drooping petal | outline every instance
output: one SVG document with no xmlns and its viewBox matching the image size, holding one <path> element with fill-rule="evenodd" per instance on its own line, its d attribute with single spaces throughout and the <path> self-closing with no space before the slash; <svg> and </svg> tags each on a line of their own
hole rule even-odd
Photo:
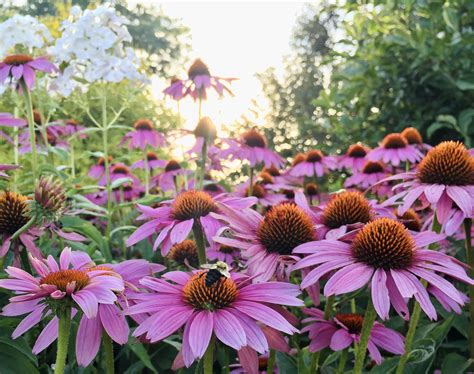
<svg viewBox="0 0 474 374">
<path fill-rule="evenodd" d="M 200 311 L 195 317 L 190 326 L 189 333 L 189 344 L 191 349 L 193 353 L 196 358 L 202 358 L 209 344 L 210 340 L 213 330 L 214 326 L 213 313 L 206 311 Z"/>
<path fill-rule="evenodd" d="M 84 314 L 81 319 L 77 333 L 76 342 L 76 357 L 78 365 L 85 367 L 89 365 L 96 356 L 99 350 L 102 333 L 102 328 L 99 316 L 92 318 L 88 318 Z"/>
<path fill-rule="evenodd" d="M 372 300 L 375 310 L 382 320 L 385 320 L 389 318 L 390 300 L 388 290 L 386 283 L 387 278 L 385 270 L 381 269 L 377 269 L 374 274 L 372 278 L 371 287 L 371 292 Z"/>
</svg>

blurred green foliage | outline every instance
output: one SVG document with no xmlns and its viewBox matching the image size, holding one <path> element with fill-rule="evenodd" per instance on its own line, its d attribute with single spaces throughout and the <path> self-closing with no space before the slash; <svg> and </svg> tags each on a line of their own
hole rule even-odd
<svg viewBox="0 0 474 374">
<path fill-rule="evenodd" d="M 303 145 L 309 145 L 309 139 L 317 139 L 319 147 L 327 151 L 345 150 L 348 145 L 359 140 L 374 145 L 387 133 L 400 131 L 407 126 L 417 127 L 434 144 L 447 139 L 464 140 L 468 146 L 473 147 L 474 127 L 473 117 L 474 111 L 474 2 L 468 0 L 444 1 L 402 1 L 380 1 L 372 2 L 350 1 L 343 4 L 322 4 L 318 11 L 308 12 L 299 20 L 294 33 L 295 56 L 305 55 L 312 56 L 315 62 L 311 69 L 288 67 L 284 79 L 279 82 L 272 73 L 262 76 L 263 88 L 272 108 L 271 120 L 283 130 L 295 127 L 299 130 L 295 135 Z M 324 71 L 329 71 L 327 89 L 317 91 Z M 308 27 L 308 23 L 323 26 L 326 31 Z M 302 105 L 314 111 L 302 116 Z M 312 107 L 308 107 L 308 96 L 313 96 Z M 306 37 L 314 43 L 302 43 Z M 316 40 L 327 40 L 324 44 L 317 44 Z M 312 71 L 318 72 L 311 80 Z M 328 52 L 327 46 L 335 47 Z M 327 19 L 336 22 L 336 28 L 331 22 Z"/>
</svg>

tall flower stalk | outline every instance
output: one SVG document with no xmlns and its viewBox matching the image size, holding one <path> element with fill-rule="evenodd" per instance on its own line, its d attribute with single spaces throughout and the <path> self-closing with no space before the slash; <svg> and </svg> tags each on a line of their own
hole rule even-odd
<svg viewBox="0 0 474 374">
<path fill-rule="evenodd" d="M 66 361 L 68 350 L 69 338 L 71 322 L 71 307 L 66 307 L 58 316 L 59 320 L 58 325 L 58 332 L 57 353 L 55 366 L 54 370 L 55 374 L 63 374 L 65 370 Z"/>
<path fill-rule="evenodd" d="M 369 298 L 368 306 L 365 312 L 363 322 L 360 339 L 360 342 L 357 348 L 357 352 L 355 357 L 354 374 L 358 374 L 362 373 L 363 366 L 365 359 L 369 340 L 371 331 L 377 316 L 376 312 L 371 299 Z"/>
<path fill-rule="evenodd" d="M 35 131 L 35 124 L 34 120 L 32 100 L 31 96 L 30 91 L 23 77 L 19 82 L 21 87 L 24 99 L 27 114 L 27 118 L 29 133 L 29 137 L 31 149 L 31 164 L 32 172 L 34 180 L 36 180 L 38 176 L 38 170 L 37 172 L 38 165 L 37 150 L 36 146 Z"/>
</svg>

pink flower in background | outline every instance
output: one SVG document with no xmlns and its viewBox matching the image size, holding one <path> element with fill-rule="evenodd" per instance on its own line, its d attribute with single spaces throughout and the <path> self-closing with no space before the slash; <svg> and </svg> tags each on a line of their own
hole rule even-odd
<svg viewBox="0 0 474 374">
<path fill-rule="evenodd" d="M 28 123 L 23 119 L 16 118 L 11 115 L 12 114 L 6 113 L 0 113 L 0 126 L 13 127 L 19 127 L 24 126 Z"/>
<path fill-rule="evenodd" d="M 304 161 L 298 163 L 290 168 L 289 174 L 295 177 L 300 177 L 305 176 L 310 177 L 314 176 L 321 177 L 330 170 L 334 170 L 337 166 L 337 161 L 335 157 L 329 156 L 325 156 L 321 151 L 317 150 L 313 150 L 306 153 Z"/>
<path fill-rule="evenodd" d="M 148 147 L 155 148 L 162 147 L 166 145 L 166 140 L 164 135 L 160 133 L 155 130 L 153 124 L 150 120 L 146 119 L 140 119 L 135 122 L 133 126 L 134 130 L 127 133 L 122 140 L 120 144 L 128 144 L 129 149 L 139 149 L 144 150 Z"/>
<path fill-rule="evenodd" d="M 0 164 L 0 177 L 7 178 L 9 177 L 4 171 L 14 170 L 19 168 L 20 166 L 21 165 L 16 165 Z"/>
<path fill-rule="evenodd" d="M 387 164 L 391 164 L 395 167 L 399 166 L 401 162 L 408 162 L 413 164 L 420 160 L 424 155 L 414 146 L 408 143 L 406 139 L 401 134 L 393 133 L 386 136 L 381 143 L 380 146 L 372 150 L 367 157 L 369 161 L 381 161 Z"/>
<path fill-rule="evenodd" d="M 268 341 L 259 324 L 264 324 L 276 330 L 291 334 L 298 332 L 279 311 L 279 305 L 303 306 L 303 302 L 296 297 L 300 294 L 298 286 L 287 283 L 271 282 L 250 285 L 248 277 L 234 273 L 228 278 L 222 277 L 211 286 L 206 285 L 206 270 L 193 273 L 175 271 L 163 274 L 163 279 L 145 278 L 140 282 L 154 292 L 144 296 L 142 302 L 128 309 L 127 314 L 146 313 L 151 314 L 132 334 L 137 337 L 145 334 L 146 338 L 153 342 L 162 340 L 184 326 L 183 342 L 180 354 L 186 367 L 190 366 L 194 361 L 203 357 L 213 334 L 222 343 L 236 350 L 249 347 L 260 353 L 268 352 Z"/>
<path fill-rule="evenodd" d="M 391 193 L 391 188 L 386 184 L 378 183 L 388 177 L 390 174 L 383 164 L 380 162 L 367 161 L 359 172 L 354 172 L 354 174 L 346 179 L 344 183 L 344 188 L 356 188 L 362 191 L 372 188 L 379 196 L 385 196 Z"/>
<path fill-rule="evenodd" d="M 152 151 L 147 151 L 146 155 L 147 159 L 147 162 L 149 170 L 152 170 L 158 168 L 165 168 L 167 163 L 168 162 L 164 160 L 160 160 L 157 155 L 157 154 Z M 138 168 L 141 169 L 145 169 L 145 162 L 142 158 L 142 160 L 139 160 L 132 164 L 131 168 L 134 169 Z"/>
<path fill-rule="evenodd" d="M 0 64 L 0 84 L 2 84 L 9 78 L 18 82 L 19 80 L 23 78 L 25 83 L 29 90 L 33 88 L 35 81 L 35 72 L 39 71 L 47 73 L 51 73 L 57 71 L 56 67 L 44 57 L 40 57 L 35 59 L 31 56 L 27 55 L 12 55 L 5 58 Z"/>
<path fill-rule="evenodd" d="M 414 146 L 422 151 L 426 151 L 431 150 L 432 146 L 423 142 L 423 139 L 420 133 L 416 128 L 412 127 L 407 127 L 401 132 L 401 136 L 406 140 L 409 145 L 413 145 Z"/>
<path fill-rule="evenodd" d="M 100 157 L 95 165 L 92 165 L 89 170 L 88 175 L 90 177 L 98 180 L 102 178 L 104 176 L 105 170 L 105 159 L 102 157 Z M 112 158 L 111 156 L 108 157 L 109 165 L 111 164 Z"/>
<path fill-rule="evenodd" d="M 190 67 L 188 71 L 188 80 L 172 79 L 171 85 L 164 90 L 165 95 L 169 96 L 176 100 L 180 100 L 186 96 L 190 96 L 195 100 L 199 99 L 206 100 L 208 95 L 208 90 L 213 89 L 221 98 L 226 93 L 233 95 L 229 84 L 237 78 L 225 78 L 214 76 L 212 76 L 207 65 L 200 59 L 196 59 Z"/>
<path fill-rule="evenodd" d="M 242 257 L 247 260 L 248 273 L 255 277 L 255 281 L 266 281 L 275 276 L 280 280 L 288 278 L 287 269 L 289 265 L 300 259 L 292 254 L 293 249 L 304 243 L 310 242 L 316 239 L 314 225 L 310 217 L 298 206 L 289 203 L 285 203 L 273 207 L 263 216 L 254 210 L 248 209 L 238 211 L 222 207 L 223 215 L 213 215 L 226 222 L 233 234 L 233 238 L 219 236 L 214 238 L 215 242 L 242 250 Z"/>
<path fill-rule="evenodd" d="M 403 214 L 420 198 L 427 200 L 435 211 L 438 222 L 442 224 L 443 230 L 449 235 L 453 234 L 458 230 L 464 219 L 474 217 L 474 157 L 470 155 L 464 145 L 458 142 L 449 141 L 442 143 L 431 149 L 419 164 L 416 171 L 399 174 L 388 178 L 386 180 L 403 179 L 402 183 L 392 188 L 396 191 L 402 190 L 383 204 L 391 204 L 399 200 L 403 201 L 398 209 L 399 213 Z"/>
<path fill-rule="evenodd" d="M 345 294 L 370 284 L 373 304 L 378 315 L 384 320 L 388 319 L 390 304 L 405 319 L 409 319 L 407 299 L 414 297 L 428 317 L 434 321 L 437 317 L 437 313 L 429 297 L 429 293 L 446 305 L 456 304 L 462 306 L 466 300 L 452 283 L 436 273 L 439 273 L 472 285 L 474 281 L 466 275 L 465 266 L 456 259 L 444 254 L 423 248 L 444 238 L 444 236 L 428 231 L 412 235 L 400 222 L 387 218 L 379 218 L 365 225 L 357 234 L 351 244 L 333 240 L 323 240 L 303 244 L 295 249 L 293 253 L 309 255 L 301 260 L 294 266 L 293 270 L 314 267 L 306 276 L 300 285 L 303 289 L 314 284 L 327 274 L 331 274 L 324 288 L 324 296 Z M 430 286 L 427 291 L 421 280 L 426 281 Z"/>
<path fill-rule="evenodd" d="M 338 168 L 344 168 L 349 171 L 353 174 L 357 171 L 362 169 L 365 164 L 367 160 L 366 155 L 370 152 L 370 148 L 367 147 L 359 143 L 357 143 L 350 146 L 345 155 L 339 156 L 338 161 Z"/>
<path fill-rule="evenodd" d="M 227 148 L 223 149 L 221 153 L 221 158 L 226 158 L 230 156 L 230 160 L 245 160 L 249 161 L 251 167 L 254 167 L 261 163 L 266 167 L 276 166 L 279 167 L 283 166 L 285 160 L 275 152 L 271 150 L 267 147 L 267 142 L 265 138 L 261 133 L 254 129 L 250 130 L 246 131 L 241 135 L 239 140 L 227 139 L 223 140 L 223 143 L 227 145 Z"/>
<path fill-rule="evenodd" d="M 112 272 L 104 270 L 95 270 L 87 271 L 72 264 L 73 255 L 70 248 L 66 248 L 61 252 L 59 264 L 50 255 L 45 261 L 30 256 L 30 263 L 39 276 L 35 277 L 21 269 L 13 267 L 5 269 L 10 278 L 0 280 L 0 287 L 13 291 L 17 294 L 9 299 L 9 304 L 3 308 L 2 315 L 7 316 L 17 316 L 28 314 L 16 328 L 12 335 L 14 339 L 25 333 L 54 312 L 50 307 L 52 300 L 56 303 L 61 302 L 72 304 L 72 317 L 81 310 L 87 318 L 95 318 L 99 310 L 99 305 L 113 305 L 117 299 L 116 292 L 124 291 L 124 283 L 120 277 L 114 276 Z M 32 352 L 37 354 L 46 348 L 57 339 L 58 331 L 58 317 L 54 316 L 47 324 L 37 339 Z M 80 346 L 81 342 L 75 341 Z"/>
<path fill-rule="evenodd" d="M 188 176 L 192 172 L 189 170 L 183 169 L 180 164 L 180 163 L 172 159 L 167 162 L 162 173 L 160 173 L 153 177 L 152 180 L 162 191 L 168 191 L 177 189 L 178 183 L 177 177 L 182 176 Z"/>
<path fill-rule="evenodd" d="M 217 196 L 213 198 L 206 192 L 190 190 L 181 193 L 173 200 L 162 202 L 161 206 L 155 209 L 147 206 L 139 205 L 136 207 L 142 214 L 136 219 L 148 221 L 137 229 L 127 240 L 127 246 L 131 246 L 148 237 L 158 234 L 153 246 L 154 252 L 161 244 L 161 252 L 164 257 L 167 254 L 172 246 L 185 240 L 192 230 L 194 225 L 201 225 L 208 243 L 212 244 L 214 235 L 224 225 L 210 213 L 218 213 L 224 207 L 237 210 L 245 209 L 255 204 L 255 198 L 234 198 L 223 195 Z M 220 203 L 219 207 L 216 203 Z"/>
<path fill-rule="evenodd" d="M 151 276 L 156 272 L 164 270 L 164 266 L 157 264 L 151 264 L 144 260 L 132 260 L 124 261 L 118 264 L 106 264 L 97 266 L 85 252 L 72 252 L 72 261 L 75 267 L 88 272 L 99 271 L 109 272 L 109 276 L 115 276 L 121 278 L 124 283 L 124 292 L 118 295 L 118 302 L 121 307 L 116 304 L 99 304 L 97 316 L 92 318 L 83 315 L 80 321 L 77 334 L 76 349 L 76 356 L 78 364 L 84 367 L 89 365 L 96 356 L 99 350 L 103 332 L 105 331 L 115 343 L 122 345 L 128 342 L 129 327 L 121 308 L 127 308 L 131 302 L 127 300 L 127 295 L 131 294 L 134 295 L 140 286 L 139 281 L 146 276 Z"/>
<path fill-rule="evenodd" d="M 310 343 L 309 348 L 309 352 L 316 352 L 328 347 L 334 351 L 340 351 L 360 342 L 360 337 L 363 321 L 363 316 L 358 314 L 337 314 L 332 320 L 325 320 L 323 316 L 323 312 L 315 308 L 309 309 L 305 308 L 304 312 L 310 317 L 303 319 L 302 323 L 311 323 L 303 328 L 301 332 L 309 332 Z M 379 348 L 383 349 L 394 354 L 401 355 L 404 353 L 404 339 L 402 335 L 395 331 L 385 327 L 380 322 L 375 322 L 372 328 L 369 339 L 368 350 L 371 357 L 378 365 L 383 361 Z"/>
</svg>

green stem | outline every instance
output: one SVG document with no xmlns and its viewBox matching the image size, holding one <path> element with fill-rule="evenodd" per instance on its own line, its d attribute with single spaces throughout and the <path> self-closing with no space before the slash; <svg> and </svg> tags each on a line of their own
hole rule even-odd
<svg viewBox="0 0 474 374">
<path fill-rule="evenodd" d="M 204 265 L 207 261 L 206 256 L 205 243 L 205 239 L 203 233 L 202 228 L 199 222 L 195 222 L 193 226 L 193 232 L 195 240 L 198 250 L 198 257 L 199 265 Z"/>
<path fill-rule="evenodd" d="M 347 348 L 342 351 L 341 356 L 339 360 L 339 364 L 337 369 L 336 374 L 340 374 L 344 373 L 345 368 L 348 355 L 348 350 Z"/>
<path fill-rule="evenodd" d="M 324 312 L 324 319 L 328 320 L 330 318 L 332 310 L 332 306 L 333 306 L 335 300 L 335 296 L 331 294 L 326 300 L 326 302 Z M 313 353 L 310 366 L 310 373 L 316 373 L 318 370 L 321 351 L 318 351 Z"/>
<path fill-rule="evenodd" d="M 469 267 L 469 274 L 472 279 L 474 276 L 474 257 L 472 251 L 472 238 L 471 234 L 472 224 L 472 219 L 467 218 L 464 220 L 465 242 L 466 257 Z M 469 346 L 470 358 L 473 359 L 474 357 L 474 286 L 470 285 L 469 288 L 470 303 L 469 306 L 470 317 L 469 324 Z"/>
<path fill-rule="evenodd" d="M 198 106 L 198 121 L 200 121 L 202 117 L 202 102 L 201 93 L 199 93 Z"/>
<path fill-rule="evenodd" d="M 224 346 L 224 363 L 223 368 L 222 370 L 223 374 L 229 374 L 230 372 L 230 350 L 228 346 Z"/>
<path fill-rule="evenodd" d="M 26 248 L 22 248 L 20 252 L 20 260 L 22 264 L 23 270 L 31 274 L 32 272 L 32 271 L 28 256 L 28 252 Z"/>
<path fill-rule="evenodd" d="M 32 101 L 30 92 L 23 78 L 19 82 L 22 89 L 24 99 L 27 113 L 27 117 L 29 132 L 29 137 L 31 149 L 32 161 L 32 172 L 34 180 L 36 180 L 38 176 L 38 172 L 37 169 L 38 165 L 36 144 L 35 133 L 35 125 L 33 111 Z"/>
<path fill-rule="evenodd" d="M 405 341 L 405 352 L 401 357 L 395 374 L 404 374 L 405 366 L 408 360 L 409 355 L 411 351 L 412 346 L 415 334 L 420 317 L 421 313 L 421 308 L 418 302 L 415 301 Z M 441 231 L 441 226 L 437 219 L 436 212 L 435 210 L 433 213 L 432 231 L 438 233 Z M 429 246 L 429 249 L 435 249 L 438 243 L 434 243 Z M 422 284 L 426 287 L 426 282 L 422 280 Z"/>
<path fill-rule="evenodd" d="M 253 192 L 253 188 L 254 172 L 254 168 L 250 166 L 249 175 L 249 183 L 248 192 L 248 196 L 252 196 Z"/>
<path fill-rule="evenodd" d="M 267 364 L 267 368 L 266 372 L 270 374 L 270 373 L 274 373 L 275 360 L 276 356 L 276 352 L 274 349 L 270 349 L 269 356 Z"/>
<path fill-rule="evenodd" d="M 148 196 L 149 194 L 149 181 L 150 177 L 149 170 L 149 165 L 147 153 L 147 152 L 146 146 L 144 150 L 143 149 L 144 165 L 144 170 L 145 188 L 145 195 Z"/>
<path fill-rule="evenodd" d="M 366 353 L 371 331 L 377 315 L 372 302 L 370 298 L 364 316 L 360 337 L 360 341 L 358 345 L 357 353 L 355 359 L 354 374 L 362 374 L 363 366 L 365 361 Z"/>
<path fill-rule="evenodd" d="M 207 139 L 204 139 L 201 156 L 200 165 L 200 173 L 198 174 L 197 183 L 197 190 L 201 190 L 203 186 L 206 170 L 207 149 Z"/>
<path fill-rule="evenodd" d="M 411 316 L 410 322 L 408 330 L 405 341 L 405 350 L 404 354 L 400 358 L 400 360 L 395 374 L 403 374 L 406 363 L 407 363 L 409 354 L 410 354 L 417 326 L 421 313 L 421 308 L 419 303 L 415 302 Z"/>
<path fill-rule="evenodd" d="M 70 332 L 71 318 L 71 308 L 67 307 L 63 312 L 59 314 L 59 324 L 57 346 L 57 354 L 54 372 L 56 374 L 63 374 L 65 369 L 66 361 L 68 350 L 69 336 Z"/>
<path fill-rule="evenodd" d="M 25 232 L 30 228 L 31 228 L 36 221 L 37 218 L 36 215 L 33 215 L 28 222 L 14 233 L 11 237 L 11 239 L 12 241 L 17 239 L 21 234 Z"/>
<path fill-rule="evenodd" d="M 74 179 L 76 178 L 75 165 L 75 152 L 74 148 L 73 139 L 71 139 L 70 142 L 70 159 L 71 175 L 72 179 Z"/>
<path fill-rule="evenodd" d="M 114 360 L 113 343 L 109 335 L 104 331 L 102 337 L 102 347 L 104 356 L 105 372 L 105 373 L 109 374 L 113 374 L 115 373 L 114 364 Z"/>
<path fill-rule="evenodd" d="M 214 337 L 212 337 L 209 343 L 209 345 L 204 355 L 203 360 L 203 364 L 204 374 L 212 374 L 213 372 L 213 363 L 214 343 Z"/>
<path fill-rule="evenodd" d="M 14 147 L 14 163 L 15 165 L 19 165 L 19 132 L 18 127 L 14 127 L 13 129 Z M 15 170 L 13 174 L 13 189 L 15 192 L 18 191 L 18 183 L 17 185 L 18 175 L 17 170 Z M 19 111 L 18 107 L 15 107 L 14 113 L 14 117 L 17 118 L 19 117 Z"/>
</svg>

